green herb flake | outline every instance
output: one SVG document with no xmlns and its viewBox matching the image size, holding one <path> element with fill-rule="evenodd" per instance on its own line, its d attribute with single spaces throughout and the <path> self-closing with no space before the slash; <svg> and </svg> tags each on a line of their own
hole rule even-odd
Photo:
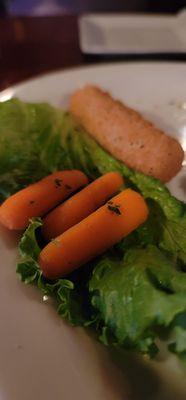
<svg viewBox="0 0 186 400">
<path fill-rule="evenodd" d="M 60 241 L 57 239 L 55 238 L 51 240 L 52 243 L 57 246 L 60 246 Z"/>
<path fill-rule="evenodd" d="M 121 215 L 122 214 L 120 209 L 120 205 L 116 205 L 112 203 L 113 204 L 109 203 L 108 204 L 107 208 L 112 212 L 113 212 L 118 215 Z"/>
<path fill-rule="evenodd" d="M 62 186 L 62 181 L 63 183 L 62 179 L 55 178 L 57 179 L 54 180 L 55 184 L 56 189 L 57 188 Z"/>
<path fill-rule="evenodd" d="M 70 191 L 72 188 L 70 185 L 66 184 L 65 183 L 65 188 L 69 189 Z"/>
</svg>

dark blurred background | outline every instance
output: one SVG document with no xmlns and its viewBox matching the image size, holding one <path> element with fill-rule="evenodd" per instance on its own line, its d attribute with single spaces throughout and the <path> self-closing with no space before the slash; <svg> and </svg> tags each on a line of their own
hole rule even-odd
<svg viewBox="0 0 186 400">
<path fill-rule="evenodd" d="M 67 14 L 71 13 L 76 14 L 89 11 L 93 12 L 163 12 L 168 13 L 177 11 L 185 6 L 186 8 L 186 0 L 0 0 L 0 16 L 24 16 L 58 15 L 66 13 Z"/>
<path fill-rule="evenodd" d="M 4 89 L 17 82 L 27 79 L 32 76 L 59 69 L 99 62 L 103 60 L 101 56 L 93 57 L 82 54 L 79 42 L 77 15 L 86 12 L 133 12 L 166 13 L 173 13 L 177 12 L 186 6 L 186 0 L 0 0 L 0 34 L 0 90 Z M 179 51 L 175 54 L 155 54 L 154 57 L 150 54 L 139 55 L 140 59 L 162 59 L 186 60 L 186 53 L 182 54 Z M 123 55 L 125 60 L 134 60 L 138 59 L 138 55 Z"/>
</svg>

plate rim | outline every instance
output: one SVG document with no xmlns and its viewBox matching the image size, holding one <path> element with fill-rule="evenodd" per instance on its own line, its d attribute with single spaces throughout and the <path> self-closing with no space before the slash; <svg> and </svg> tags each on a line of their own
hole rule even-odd
<svg viewBox="0 0 186 400">
<path fill-rule="evenodd" d="M 52 77 L 52 75 L 56 75 L 72 73 L 78 71 L 84 71 L 108 68 L 119 67 L 123 67 L 131 65 L 132 66 L 143 66 L 147 65 L 152 67 L 156 65 L 159 69 L 160 66 L 164 68 L 166 66 L 172 68 L 173 66 L 179 68 L 185 68 L 186 73 L 186 60 L 162 60 L 164 61 L 156 60 L 158 61 L 152 60 L 139 60 L 131 61 L 125 60 L 127 61 L 118 61 L 114 62 L 114 61 L 95 63 L 91 63 L 86 65 L 82 64 L 53 70 L 40 73 L 32 76 L 26 79 L 21 80 L 21 81 L 9 86 L 1 91 L 0 92 L 0 97 L 6 94 L 6 92 L 12 90 L 16 91 L 21 89 L 25 84 L 27 84 L 38 81 L 41 79 L 45 79 L 48 77 Z"/>
</svg>

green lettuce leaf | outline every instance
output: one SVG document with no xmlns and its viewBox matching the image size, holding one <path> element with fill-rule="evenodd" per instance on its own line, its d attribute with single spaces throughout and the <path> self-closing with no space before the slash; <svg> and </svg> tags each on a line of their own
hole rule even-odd
<svg viewBox="0 0 186 400">
<path fill-rule="evenodd" d="M 155 338 L 157 337 L 159 328 L 171 328 L 171 324 L 175 317 L 186 311 L 186 274 L 175 269 L 175 265 L 153 245 L 145 249 L 132 249 L 125 253 L 124 260 L 120 261 L 106 257 L 96 264 L 89 286 L 90 292 L 92 295 L 92 304 L 95 310 L 99 313 L 100 325 L 103 330 L 104 343 L 105 341 L 105 328 L 107 341 L 126 348 L 131 348 L 152 355 L 156 350 Z M 176 345 L 180 350 L 180 344 L 181 338 L 178 343 L 176 340 Z M 181 334 L 185 336 L 185 332 Z"/>
<path fill-rule="evenodd" d="M 115 170 L 120 172 L 124 176 L 126 185 L 137 189 L 149 201 L 150 213 L 149 219 L 143 228 L 139 230 L 138 239 L 140 246 L 150 243 L 155 244 L 182 262 L 182 266 L 186 261 L 186 205 L 172 196 L 166 187 L 157 180 L 132 170 L 122 163 L 118 161 L 97 144 L 95 140 L 87 134 L 83 128 L 79 126 L 70 114 L 46 104 L 27 104 L 17 99 L 13 99 L 0 104 L 0 200 L 4 199 L 13 193 L 27 185 L 58 169 L 71 168 L 79 168 L 87 174 L 91 180 L 104 173 Z M 152 215 L 155 211 L 155 217 L 152 222 Z M 136 239 L 132 238 L 133 243 Z"/>
<path fill-rule="evenodd" d="M 184 347 L 185 327 L 176 323 L 179 313 L 185 312 L 185 275 L 183 271 L 186 263 L 186 205 L 172 196 L 166 187 L 157 180 L 132 170 L 109 154 L 76 122 L 70 114 L 47 104 L 27 104 L 17 99 L 13 99 L 0 104 L 0 202 L 16 191 L 56 170 L 78 168 L 85 172 L 90 180 L 110 171 L 119 171 L 124 177 L 125 185 L 139 191 L 146 198 L 150 212 L 147 222 L 130 235 L 115 246 L 113 254 L 117 253 L 117 259 L 113 259 L 109 256 L 96 261 L 97 265 L 90 283 L 90 294 L 87 287 L 92 266 L 86 266 L 65 279 L 61 279 L 51 282 L 44 279 L 38 266 L 37 259 L 41 246 L 38 233 L 41 225 L 41 220 L 37 219 L 32 220 L 20 243 L 20 261 L 17 266 L 17 271 L 24 282 L 37 285 L 42 293 L 53 297 L 61 315 L 73 324 L 89 324 L 91 319 L 101 327 L 101 338 L 106 344 L 110 340 L 120 345 L 137 349 L 143 352 L 152 353 L 156 351 L 155 339 L 157 335 L 156 328 L 167 326 L 175 334 L 170 346 L 171 350 L 180 353 L 184 353 Z M 94 317 L 91 312 L 90 299 L 92 299 Z M 117 308 L 112 313 L 112 299 Z M 127 304 L 125 313 L 125 308 L 121 306 L 123 301 Z M 98 275 L 108 269 L 108 274 Z M 146 308 L 143 314 L 142 304 Z"/>
<path fill-rule="evenodd" d="M 180 356 L 186 360 L 186 313 L 182 313 L 176 317 L 172 324 L 172 330 L 171 337 L 170 341 L 169 348 L 172 352 L 176 353 Z"/>
<path fill-rule="evenodd" d="M 73 280 L 69 279 L 60 279 L 53 281 L 49 281 L 44 278 L 37 262 L 38 256 L 41 250 L 37 240 L 37 233 L 42 224 L 41 219 L 37 218 L 31 220 L 30 224 L 20 240 L 19 249 L 21 259 L 17 264 L 17 272 L 19 275 L 21 280 L 27 284 L 34 284 L 42 291 L 43 295 L 51 296 L 56 302 L 58 313 L 65 319 L 73 325 L 83 325 L 85 320 L 83 308 L 83 293 L 80 292 Z"/>
<path fill-rule="evenodd" d="M 71 166 L 67 160 L 70 160 L 63 151 L 60 145 L 60 137 L 61 125 L 64 113 L 54 108 L 47 104 L 27 104 L 17 99 L 12 100 L 0 103 L 0 200 L 3 200 L 11 194 L 28 185 L 40 179 L 61 166 L 67 168 Z"/>
</svg>

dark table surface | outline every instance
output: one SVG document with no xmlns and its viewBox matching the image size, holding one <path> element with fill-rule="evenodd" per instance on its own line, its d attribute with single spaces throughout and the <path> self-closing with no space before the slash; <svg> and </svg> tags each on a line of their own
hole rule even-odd
<svg viewBox="0 0 186 400">
<path fill-rule="evenodd" d="M 100 62 L 99 58 L 87 58 L 82 55 L 79 47 L 77 21 L 77 17 L 68 15 L 56 17 L 36 17 L 10 18 L 0 19 L 0 91 L 13 84 L 19 82 L 28 78 L 48 71 L 66 68 L 72 66 L 76 66 L 93 62 Z M 160 56 L 156 55 L 150 59 L 163 59 L 186 60 L 186 55 L 172 55 Z M 145 59 L 150 57 L 143 56 Z M 129 59 L 125 56 L 125 60 Z"/>
<path fill-rule="evenodd" d="M 79 65 L 85 62 L 81 53 L 78 42 L 78 37 L 77 18 L 73 16 L 62 16 L 58 17 L 33 17 L 0 19 L 0 90 L 4 89 L 12 84 L 26 79 L 32 76 L 53 70 Z"/>
</svg>

